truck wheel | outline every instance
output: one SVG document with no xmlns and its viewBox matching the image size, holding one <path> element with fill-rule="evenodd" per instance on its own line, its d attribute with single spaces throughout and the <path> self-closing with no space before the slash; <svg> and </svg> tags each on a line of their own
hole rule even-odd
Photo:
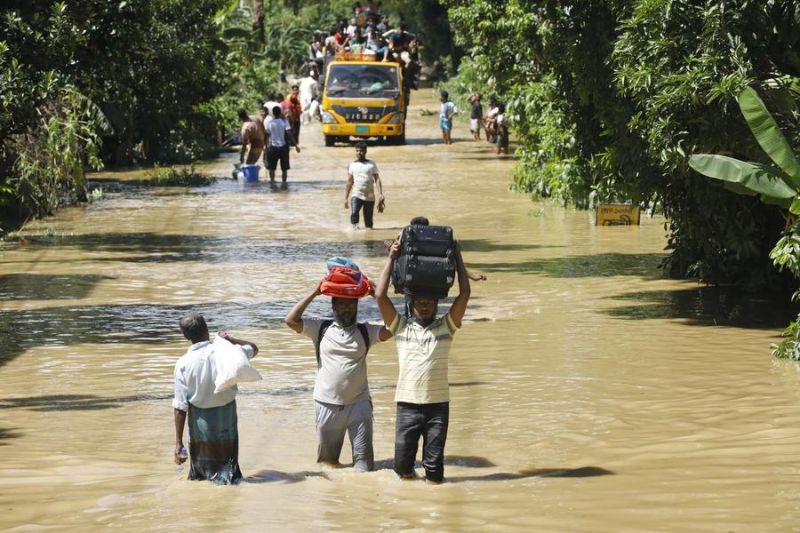
<svg viewBox="0 0 800 533">
<path fill-rule="evenodd" d="M 334 136 L 330 135 L 324 135 L 325 145 L 327 147 L 333 147 L 335 143 L 336 138 Z"/>
<path fill-rule="evenodd" d="M 406 135 L 404 130 L 403 133 L 400 135 L 396 137 L 396 144 L 399 145 L 405 145 L 406 143 Z"/>
</svg>

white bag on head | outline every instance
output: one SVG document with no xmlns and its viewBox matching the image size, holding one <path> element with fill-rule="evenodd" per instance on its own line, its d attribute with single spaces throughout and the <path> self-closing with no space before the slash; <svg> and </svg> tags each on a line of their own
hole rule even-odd
<svg viewBox="0 0 800 533">
<path fill-rule="evenodd" d="M 255 368 L 251 366 L 246 354 L 242 348 L 217 335 L 213 339 L 215 361 L 217 374 L 215 381 L 215 394 L 219 393 L 241 382 L 249 382 L 261 380 L 262 378 L 260 374 Z"/>
</svg>

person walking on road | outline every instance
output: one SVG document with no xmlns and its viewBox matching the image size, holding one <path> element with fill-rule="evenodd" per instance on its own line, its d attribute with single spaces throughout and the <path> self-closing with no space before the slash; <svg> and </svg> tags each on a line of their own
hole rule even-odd
<svg viewBox="0 0 800 533">
<path fill-rule="evenodd" d="M 447 91 L 442 91 L 440 98 L 441 103 L 439 119 L 440 125 L 443 135 L 444 144 L 452 144 L 452 139 L 451 135 L 453 123 L 451 118 L 459 112 L 455 104 L 449 100 L 449 95 Z"/>
<path fill-rule="evenodd" d="M 191 313 L 180 319 L 180 328 L 183 334 L 192 344 L 186 353 L 177 361 L 174 371 L 174 385 L 175 463 L 180 464 L 187 460 L 187 455 L 183 442 L 184 429 L 188 418 L 189 434 L 190 480 L 207 480 L 224 485 L 235 484 L 243 478 L 238 462 L 238 427 L 235 397 L 238 391 L 236 385 L 215 394 L 215 381 L 217 373 L 215 346 L 210 340 L 207 324 L 201 314 Z M 234 344 L 239 345 L 249 359 L 258 354 L 258 347 L 251 342 L 237 339 L 221 331 L 219 336 Z"/>
<path fill-rule="evenodd" d="M 280 161 L 282 176 L 282 183 L 286 184 L 288 177 L 288 171 L 290 168 L 289 147 L 293 145 L 298 153 L 301 151 L 297 144 L 289 122 L 283 117 L 279 106 L 273 107 L 273 119 L 267 124 L 267 165 L 270 182 L 274 184 L 275 178 L 275 172 Z"/>
<path fill-rule="evenodd" d="M 299 144 L 300 135 L 301 119 L 303 111 L 303 107 L 301 103 L 299 85 L 294 83 L 291 87 L 291 92 L 287 95 L 285 100 L 286 104 L 286 118 L 289 123 L 297 143 Z"/>
<path fill-rule="evenodd" d="M 376 184 L 378 191 L 378 211 L 383 212 L 385 202 L 378 168 L 375 162 L 366 159 L 367 149 L 366 143 L 362 141 L 356 144 L 356 159 L 348 167 L 348 175 L 345 196 L 345 209 L 349 208 L 351 213 L 350 220 L 353 229 L 358 229 L 360 211 L 363 209 L 365 228 L 373 229 L 373 214 L 376 201 L 375 188 Z"/>
<path fill-rule="evenodd" d="M 412 295 L 412 317 L 406 318 L 398 313 L 388 295 L 388 289 L 395 261 L 399 253 L 400 245 L 399 238 L 391 247 L 375 295 L 381 315 L 388 330 L 395 336 L 399 365 L 399 373 L 395 396 L 397 402 L 394 470 L 403 479 L 415 478 L 414 467 L 420 437 L 423 438 L 423 464 L 426 482 L 441 483 L 444 477 L 444 453 L 449 421 L 449 401 L 448 362 L 452 337 L 461 326 L 470 295 L 470 284 L 458 242 L 455 251 L 459 291 L 447 314 L 436 319 L 438 300 L 424 295 Z"/>
<path fill-rule="evenodd" d="M 332 297 L 333 319 L 304 318 L 303 314 L 310 303 L 323 293 L 318 285 L 310 294 L 297 303 L 283 320 L 291 329 L 310 338 L 317 349 L 317 373 L 313 394 L 315 406 L 318 447 L 317 461 L 338 466 L 345 433 L 350 435 L 354 470 L 369 471 L 374 470 L 373 432 L 373 410 L 368 385 L 366 356 L 371 346 L 389 339 L 392 334 L 382 325 L 357 322 L 358 299 Z"/>
<path fill-rule="evenodd" d="M 244 109 L 239 109 L 237 113 L 242 123 L 241 132 L 242 143 L 240 153 L 240 163 L 253 164 L 258 163 L 265 146 L 265 129 L 261 120 L 257 117 L 250 117 Z"/>
</svg>

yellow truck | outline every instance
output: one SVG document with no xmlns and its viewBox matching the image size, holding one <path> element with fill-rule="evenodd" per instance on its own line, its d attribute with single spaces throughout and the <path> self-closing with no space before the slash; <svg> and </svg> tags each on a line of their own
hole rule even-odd
<svg viewBox="0 0 800 533">
<path fill-rule="evenodd" d="M 391 144 L 405 144 L 406 97 L 404 93 L 402 69 L 400 63 L 375 61 L 373 54 L 339 54 L 326 65 L 320 110 L 326 146 L 332 146 L 338 141 L 347 141 L 350 137 L 369 138 L 381 138 Z"/>
</svg>

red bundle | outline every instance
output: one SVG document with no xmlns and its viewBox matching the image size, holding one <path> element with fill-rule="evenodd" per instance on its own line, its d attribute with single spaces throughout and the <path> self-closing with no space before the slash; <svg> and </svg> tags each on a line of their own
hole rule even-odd
<svg viewBox="0 0 800 533">
<path fill-rule="evenodd" d="M 354 299 L 358 299 L 368 295 L 372 292 L 372 285 L 367 276 L 357 270 L 344 267 L 334 266 L 325 277 L 321 285 L 321 293 L 327 296 Z"/>
</svg>

